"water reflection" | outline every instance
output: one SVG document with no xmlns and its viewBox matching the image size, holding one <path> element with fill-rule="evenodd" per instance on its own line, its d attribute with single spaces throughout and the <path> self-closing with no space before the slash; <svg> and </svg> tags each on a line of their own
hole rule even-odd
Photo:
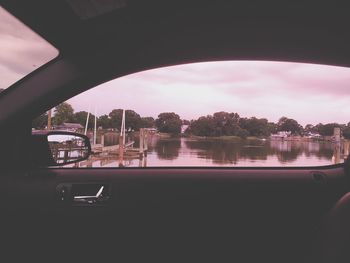
<svg viewBox="0 0 350 263">
<path fill-rule="evenodd" d="M 332 159 L 335 147 L 333 143 L 329 142 L 296 141 L 268 140 L 246 140 L 234 142 L 222 140 L 206 140 L 178 139 L 183 143 L 180 150 L 179 144 L 175 144 L 175 140 L 171 142 L 177 146 L 172 149 L 174 156 L 178 156 L 180 151 L 182 155 L 194 160 L 192 165 L 201 164 L 200 158 L 211 161 L 213 166 L 229 165 L 252 164 L 269 166 L 290 165 L 306 165 L 310 166 L 317 165 L 325 165 L 332 164 Z M 166 144 L 169 151 L 172 144 L 159 140 L 156 147 L 161 147 Z M 161 152 L 157 152 L 159 157 L 166 156 Z"/>
<path fill-rule="evenodd" d="M 309 142 L 283 141 L 267 141 L 257 140 L 249 141 L 231 142 L 212 140 L 203 140 L 199 141 L 185 141 L 186 147 L 198 152 L 197 153 L 199 158 L 212 159 L 214 164 L 224 164 L 228 163 L 235 164 L 243 160 L 253 162 L 261 160 L 265 161 L 269 159 L 269 157 L 275 156 L 281 164 L 291 163 L 297 160 L 299 156 L 304 155 L 308 157 L 316 156 L 314 157 L 325 158 L 331 160 L 333 153 L 332 146 L 329 144 Z"/>
<path fill-rule="evenodd" d="M 179 151 L 181 147 L 181 141 L 178 139 L 168 139 L 164 140 L 157 140 L 155 145 L 154 149 L 156 152 L 159 159 L 164 160 L 172 160 L 176 159 L 179 155 Z"/>
<path fill-rule="evenodd" d="M 125 166 L 148 166 L 152 167 L 163 166 L 254 166 L 311 166 L 328 165 L 343 162 L 349 151 L 349 142 L 342 143 L 338 148 L 333 142 L 301 141 L 265 140 L 247 140 L 235 141 L 217 140 L 195 139 L 185 138 L 163 139 L 158 137 L 154 137 L 149 140 L 147 159 L 138 160 L 125 160 Z M 95 161 L 88 164 L 93 167 L 102 166 L 117 167 L 117 156 L 102 157 L 94 156 Z M 99 164 L 95 160 L 100 160 Z M 101 159 L 106 158 L 104 162 Z"/>
<path fill-rule="evenodd" d="M 86 144 L 85 139 L 79 136 L 63 134 L 49 134 L 47 138 L 53 161 L 57 164 L 65 164 L 69 163 L 86 158 L 88 154 L 88 148 Z"/>
</svg>

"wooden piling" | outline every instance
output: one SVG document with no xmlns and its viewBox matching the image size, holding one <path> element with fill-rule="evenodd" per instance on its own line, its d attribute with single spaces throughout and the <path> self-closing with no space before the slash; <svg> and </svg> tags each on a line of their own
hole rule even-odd
<svg viewBox="0 0 350 263">
<path fill-rule="evenodd" d="M 333 153 L 333 163 L 336 164 L 340 163 L 341 155 L 340 148 L 340 144 L 336 143 L 334 146 Z"/>
<path fill-rule="evenodd" d="M 144 154 L 144 130 L 142 127 L 139 132 L 139 155 L 140 159 L 142 159 Z"/>
<path fill-rule="evenodd" d="M 345 140 L 344 143 L 344 147 L 343 145 L 344 149 L 344 156 L 346 156 L 346 158 L 349 154 L 349 147 L 350 145 L 348 140 Z"/>
<path fill-rule="evenodd" d="M 105 137 L 104 139 L 104 134 L 101 134 L 101 140 L 100 144 L 101 144 L 103 148 L 104 146 L 104 141 Z"/>
<path fill-rule="evenodd" d="M 339 127 L 335 127 L 334 129 L 334 133 L 333 135 L 336 143 L 340 143 L 341 133 L 341 129 Z"/>
<path fill-rule="evenodd" d="M 144 131 L 144 156 L 147 156 L 148 146 L 148 131 L 146 128 Z"/>
<path fill-rule="evenodd" d="M 122 133 L 120 133 L 119 140 L 119 166 L 123 166 L 124 150 L 124 141 Z"/>
</svg>

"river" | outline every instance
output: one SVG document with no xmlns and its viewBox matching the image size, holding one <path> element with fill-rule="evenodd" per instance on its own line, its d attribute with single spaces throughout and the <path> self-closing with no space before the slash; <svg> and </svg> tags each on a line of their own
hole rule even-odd
<svg viewBox="0 0 350 263">
<path fill-rule="evenodd" d="M 201 167 L 260 167 L 315 166 L 329 165 L 342 162 L 344 161 L 336 144 L 331 142 L 321 141 L 293 141 L 271 140 L 248 140 L 232 141 L 211 139 L 171 138 L 165 139 L 154 136 L 149 140 L 147 157 L 143 160 L 135 159 L 128 159 L 124 160 L 123 165 L 127 167 L 137 167 L 141 166 L 154 167 L 190 166 Z M 78 167 L 119 167 L 118 156 L 109 155 L 111 156 L 95 156 L 88 161 L 82 162 Z M 340 149 L 344 148 L 342 143 Z"/>
</svg>

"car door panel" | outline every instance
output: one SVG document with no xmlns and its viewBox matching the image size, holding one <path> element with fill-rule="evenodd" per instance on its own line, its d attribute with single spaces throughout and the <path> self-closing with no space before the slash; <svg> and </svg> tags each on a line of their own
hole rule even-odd
<svg viewBox="0 0 350 263">
<path fill-rule="evenodd" d="M 289 254 L 291 261 L 311 255 L 313 245 L 317 239 L 323 221 L 333 206 L 348 191 L 343 165 L 333 167 L 290 169 L 207 169 L 185 168 L 174 169 L 158 168 L 136 169 L 37 169 L 24 174 L 1 176 L 1 185 L 7 189 L 7 198 L 11 200 L 10 208 L 3 204 L 2 209 L 9 217 L 24 218 L 38 227 L 52 225 L 57 227 L 51 231 L 56 236 L 55 241 L 64 239 L 65 228 L 81 241 L 76 247 L 89 247 L 89 242 L 80 238 L 84 236 L 88 239 L 102 239 L 105 248 L 111 245 L 106 240 L 117 234 L 117 240 L 128 240 L 132 243 L 124 242 L 125 249 L 140 248 L 162 247 L 170 253 L 177 251 L 178 255 L 185 253 L 186 248 L 192 247 L 190 253 L 196 259 L 216 255 L 228 258 L 245 259 L 250 262 L 261 256 L 277 262 Z M 105 186 L 109 188 L 109 200 L 102 204 L 76 204 L 72 201 L 73 195 L 63 198 L 60 190 L 62 186 L 69 188 L 85 185 Z M 166 245 L 161 240 L 166 240 L 170 244 Z M 149 251 L 154 256 L 159 254 Z"/>
</svg>

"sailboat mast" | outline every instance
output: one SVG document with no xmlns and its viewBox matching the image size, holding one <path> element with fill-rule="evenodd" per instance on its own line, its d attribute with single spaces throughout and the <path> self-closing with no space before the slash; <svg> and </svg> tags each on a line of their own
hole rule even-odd
<svg viewBox="0 0 350 263">
<path fill-rule="evenodd" d="M 125 139 L 126 141 L 125 134 L 125 129 L 126 131 L 125 126 L 125 108 L 123 111 L 123 120 L 122 118 L 123 126 L 123 144 L 125 147 Z"/>
<path fill-rule="evenodd" d="M 119 166 L 123 166 L 124 149 L 125 143 L 125 110 L 123 110 L 121 126 L 120 130 L 119 141 Z"/>
<path fill-rule="evenodd" d="M 85 128 L 84 135 L 88 134 L 87 133 L 88 124 L 90 112 L 90 106 L 87 114 L 87 116 Z"/>
</svg>

